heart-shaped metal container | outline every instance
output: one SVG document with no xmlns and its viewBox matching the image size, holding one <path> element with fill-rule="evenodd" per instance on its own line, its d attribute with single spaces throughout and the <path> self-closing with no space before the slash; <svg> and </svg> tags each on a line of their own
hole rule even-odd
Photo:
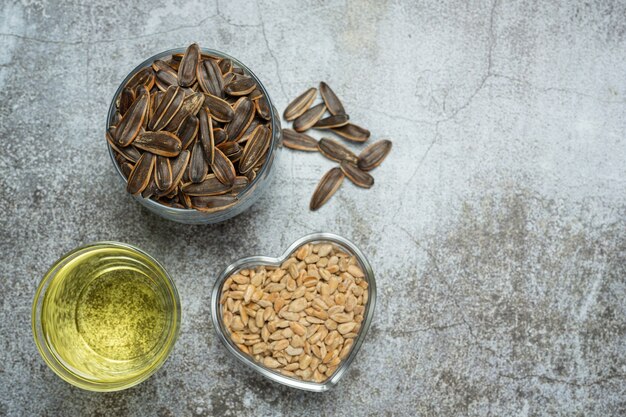
<svg viewBox="0 0 626 417">
<path fill-rule="evenodd" d="M 363 342 L 373 317 L 376 301 L 376 285 L 373 270 L 362 252 L 349 240 L 337 235 L 329 233 L 315 233 L 303 237 L 292 243 L 280 257 L 254 256 L 243 258 L 229 265 L 219 276 L 213 288 L 211 299 L 211 312 L 213 324 L 219 338 L 231 354 L 240 361 L 268 379 L 293 388 L 316 392 L 326 391 L 335 386 L 344 375 L 356 356 Z M 314 243 L 331 242 L 348 253 L 353 254 L 357 259 L 368 283 L 369 299 L 364 312 L 364 318 L 358 335 L 349 354 L 340 364 L 334 374 L 322 383 L 311 382 L 289 377 L 267 368 L 257 363 L 250 357 L 238 349 L 228 335 L 228 331 L 223 324 L 222 313 L 220 306 L 220 298 L 223 285 L 227 278 L 240 269 L 252 268 L 261 265 L 279 266 L 296 250 L 301 246 L 308 243 Z"/>
</svg>

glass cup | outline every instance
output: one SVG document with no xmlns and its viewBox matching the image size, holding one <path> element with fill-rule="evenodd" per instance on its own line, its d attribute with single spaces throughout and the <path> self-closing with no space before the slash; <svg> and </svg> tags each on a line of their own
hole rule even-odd
<svg viewBox="0 0 626 417">
<path fill-rule="evenodd" d="M 272 129 L 272 136 L 266 160 L 254 179 L 238 195 L 238 202 L 234 205 L 217 212 L 204 212 L 192 209 L 183 209 L 166 206 L 148 198 L 144 198 L 140 195 L 133 197 L 142 205 L 152 212 L 164 218 L 181 223 L 196 224 L 209 224 L 221 222 L 240 214 L 254 204 L 268 187 L 273 177 L 273 170 L 274 160 L 278 154 L 277 149 L 282 141 L 282 133 L 280 119 L 268 93 L 264 86 L 255 74 L 245 65 L 238 60 L 222 52 L 210 49 L 201 48 L 202 53 L 232 60 L 235 65 L 243 69 L 245 73 L 254 79 L 265 96 L 272 111 L 269 123 Z M 109 108 L 106 123 L 106 130 L 111 126 L 116 110 L 116 101 L 123 88 L 133 75 L 156 60 L 165 58 L 178 53 L 184 53 L 186 48 L 177 48 L 157 54 L 145 60 L 129 73 L 120 85 L 114 95 Z M 106 140 L 107 145 L 111 159 L 120 177 L 125 185 L 127 181 L 115 159 L 114 152 Z"/>
<path fill-rule="evenodd" d="M 32 310 L 32 325 L 35 342 L 40 353 L 47 364 L 61 378 L 78 387 L 92 391 L 116 391 L 131 387 L 145 380 L 162 366 L 171 351 L 179 333 L 181 314 L 180 300 L 174 284 L 164 268 L 148 254 L 130 245 L 114 242 L 97 242 L 80 247 L 62 256 L 45 275 L 36 292 Z"/>
</svg>

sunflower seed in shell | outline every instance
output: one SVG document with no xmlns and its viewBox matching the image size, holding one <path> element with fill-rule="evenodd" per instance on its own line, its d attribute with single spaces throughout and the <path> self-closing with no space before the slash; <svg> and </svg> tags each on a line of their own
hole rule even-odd
<svg viewBox="0 0 626 417">
<path fill-rule="evenodd" d="M 244 76 L 242 77 L 236 78 L 229 83 L 224 86 L 224 91 L 228 94 L 232 96 L 243 96 L 248 94 L 252 92 L 258 86 L 253 78 Z"/>
<path fill-rule="evenodd" d="M 172 182 L 172 171 L 170 161 L 168 158 L 161 156 L 157 156 L 156 160 L 154 180 L 158 189 L 162 190 L 166 190 L 171 186 Z"/>
<path fill-rule="evenodd" d="M 259 88 L 255 88 L 248 96 L 249 99 L 254 101 L 262 98 L 263 97 L 263 93 L 262 92 Z"/>
<path fill-rule="evenodd" d="M 118 108 L 121 115 L 124 115 L 130 107 L 134 101 L 135 97 L 134 90 L 127 87 L 124 87 L 121 92 L 119 98 Z"/>
<path fill-rule="evenodd" d="M 111 135 L 108 131 L 106 134 L 106 138 L 110 145 L 113 149 L 115 151 L 125 159 L 133 163 L 134 165 L 137 161 L 141 156 L 141 154 L 134 146 L 118 147 L 115 143 Z"/>
<path fill-rule="evenodd" d="M 267 99 L 264 97 L 262 97 L 254 101 L 257 114 L 263 119 L 267 120 L 268 122 L 271 118 L 271 110 L 268 103 Z"/>
<path fill-rule="evenodd" d="M 234 112 L 232 108 L 229 103 L 222 99 L 218 97 L 211 94 L 205 94 L 204 102 L 210 112 L 212 117 L 217 121 L 225 123 L 230 122 L 234 116 Z"/>
<path fill-rule="evenodd" d="M 242 190 L 249 184 L 249 181 L 247 177 L 243 176 L 236 176 L 231 188 L 230 193 L 234 195 L 236 195 Z"/>
<path fill-rule="evenodd" d="M 219 148 L 214 147 L 214 158 L 213 162 L 211 166 L 213 172 L 220 182 L 226 185 L 232 186 L 236 176 L 236 172 L 234 167 L 232 163 Z"/>
<path fill-rule="evenodd" d="M 184 150 L 176 157 L 171 159 L 170 163 L 172 172 L 172 185 L 167 189 L 162 191 L 162 193 L 157 192 L 157 195 L 167 195 L 174 191 L 178 185 L 181 181 L 187 169 L 189 163 L 191 152 L 188 150 Z"/>
<path fill-rule="evenodd" d="M 183 87 L 190 87 L 196 80 L 196 74 L 198 65 L 200 61 L 200 49 L 197 43 L 193 43 L 187 48 L 178 68 L 178 84 Z"/>
<path fill-rule="evenodd" d="M 223 97 L 224 95 L 223 91 L 224 85 L 224 81 L 222 73 L 218 65 L 214 60 L 209 59 L 204 61 L 198 66 L 197 73 L 197 77 L 198 83 L 202 91 L 205 93 L 211 94 L 218 97 Z"/>
<path fill-rule="evenodd" d="M 155 174 L 151 175 L 150 180 L 148 184 L 141 193 L 142 198 L 149 198 L 155 195 L 159 190 L 156 184 L 155 178 Z M 156 164 L 154 169 L 155 171 L 156 169 Z"/>
<path fill-rule="evenodd" d="M 241 97 L 236 103 L 233 108 L 234 110 L 234 115 L 232 121 L 226 125 L 225 129 L 228 136 L 229 140 L 237 141 L 243 134 L 254 118 L 255 112 L 254 103 L 246 97 Z"/>
<path fill-rule="evenodd" d="M 242 144 L 248 140 L 250 136 L 256 129 L 260 124 L 261 126 L 261 120 L 257 118 L 253 118 L 252 122 L 250 124 L 243 134 L 237 141 L 240 144 Z"/>
<path fill-rule="evenodd" d="M 229 141 L 227 142 L 223 142 L 219 144 L 216 145 L 216 148 L 223 152 L 226 157 L 230 158 L 235 155 L 242 152 L 242 149 L 240 145 L 236 142 Z"/>
<path fill-rule="evenodd" d="M 155 60 L 151 65 L 151 66 L 154 71 L 165 70 L 173 70 L 177 71 L 177 69 L 174 69 L 169 63 L 164 61 L 165 60 Z"/>
<path fill-rule="evenodd" d="M 123 175 L 127 180 L 132 170 L 134 166 L 133 164 L 127 161 L 124 161 L 119 164 L 121 172 L 122 172 Z"/>
<path fill-rule="evenodd" d="M 341 169 L 336 167 L 328 171 L 322 178 L 318 184 L 312 196 L 310 203 L 310 209 L 314 211 L 318 209 L 326 203 L 339 188 L 343 181 L 345 176 Z"/>
<path fill-rule="evenodd" d="M 124 147 L 128 146 L 137 137 L 147 115 L 150 94 L 146 88 L 142 86 L 143 92 L 134 102 L 120 121 L 115 130 L 115 141 L 119 146 Z"/>
<path fill-rule="evenodd" d="M 220 196 L 204 196 L 192 197 L 191 200 L 194 208 L 200 211 L 207 212 L 211 213 L 220 211 L 233 206 L 240 201 L 234 196 L 218 195 Z"/>
<path fill-rule="evenodd" d="M 283 115 L 286 121 L 290 121 L 296 119 L 307 111 L 317 97 L 317 88 L 309 88 L 290 103 L 286 108 Z"/>
<path fill-rule="evenodd" d="M 154 131 L 162 130 L 167 125 L 182 106 L 184 99 L 184 93 L 179 86 L 170 86 L 165 92 L 153 116 L 149 121 L 147 126 L 149 130 Z"/>
<path fill-rule="evenodd" d="M 201 182 L 184 184 L 182 187 L 183 192 L 191 196 L 212 196 L 224 194 L 231 190 L 232 185 L 227 185 L 223 183 L 213 174 L 208 174 Z"/>
<path fill-rule="evenodd" d="M 193 93 L 184 97 L 182 106 L 176 113 L 164 129 L 168 131 L 175 132 L 179 127 L 183 120 L 188 116 L 197 114 L 204 102 L 204 93 Z"/>
<path fill-rule="evenodd" d="M 233 67 L 232 60 L 227 58 L 223 58 L 219 63 L 218 65 L 221 71 L 224 75 L 232 71 Z"/>
<path fill-rule="evenodd" d="M 135 165 L 129 176 L 127 184 L 127 190 L 130 194 L 135 195 L 139 194 L 148 186 L 155 164 L 156 159 L 154 155 L 146 151 L 140 158 Z"/>
<path fill-rule="evenodd" d="M 366 147 L 358 156 L 358 167 L 364 171 L 369 171 L 379 166 L 389 153 L 392 147 L 392 141 L 385 139 L 373 143 Z"/>
<path fill-rule="evenodd" d="M 138 135 L 133 144 L 138 148 L 152 153 L 158 155 L 169 157 L 177 156 L 182 149 L 182 145 L 180 139 L 175 135 L 169 132 L 163 131 L 157 132 L 144 132 Z"/>
<path fill-rule="evenodd" d="M 178 80 L 177 73 L 172 69 L 162 69 L 156 72 L 156 76 L 155 83 L 158 89 L 162 91 L 166 91 L 170 86 L 178 86 Z"/>
<path fill-rule="evenodd" d="M 215 145 L 217 145 L 227 141 L 228 138 L 226 133 L 224 129 L 222 128 L 213 128 L 214 140 Z"/>
<path fill-rule="evenodd" d="M 371 188 L 374 184 L 374 178 L 368 173 L 358 168 L 358 166 L 350 162 L 344 160 L 340 163 L 340 167 L 344 174 L 356 185 L 363 188 Z"/>
<path fill-rule="evenodd" d="M 328 138 L 323 138 L 319 141 L 318 145 L 320 153 L 329 159 L 333 160 L 338 162 L 347 161 L 357 164 L 357 156 L 351 151 L 340 143 Z"/>
<path fill-rule="evenodd" d="M 329 129 L 344 126 L 349 123 L 349 117 L 343 113 L 339 115 L 335 115 L 324 118 L 319 120 L 312 128 L 319 129 Z"/>
<path fill-rule="evenodd" d="M 303 133 L 299 133 L 291 129 L 283 129 L 283 145 L 288 148 L 296 150 L 306 151 L 311 152 L 318 152 L 318 141 L 310 136 Z"/>
<path fill-rule="evenodd" d="M 192 150 L 191 154 L 191 158 L 189 164 L 189 176 L 190 180 L 194 183 L 201 183 L 207 175 L 208 171 L 208 164 L 207 164 L 202 145 L 200 141 L 196 141 Z"/>
<path fill-rule="evenodd" d="M 320 82 L 319 88 L 321 96 L 329 111 L 333 115 L 342 115 L 346 114 L 345 110 L 341 102 L 332 89 L 324 82 Z"/>
<path fill-rule="evenodd" d="M 298 132 L 302 132 L 307 130 L 314 126 L 320 119 L 326 110 L 326 107 L 324 103 L 319 103 L 309 109 L 304 113 L 294 120 L 293 125 L 293 129 Z"/>
<path fill-rule="evenodd" d="M 239 170 L 241 173 L 245 173 L 252 169 L 263 157 L 266 153 L 271 140 L 271 131 L 265 126 L 260 124 L 251 135 L 251 136 L 246 143 L 242 156 L 239 162 Z"/>
<path fill-rule="evenodd" d="M 212 165 L 214 160 L 214 146 L 215 148 L 214 140 L 212 124 L 211 118 L 206 108 L 202 108 L 198 115 L 199 123 L 199 138 L 205 153 L 205 156 L 209 165 Z"/>
<path fill-rule="evenodd" d="M 370 136 L 370 132 L 366 129 L 351 123 L 349 123 L 341 127 L 331 129 L 334 133 L 348 140 L 356 142 L 365 142 Z"/>
<path fill-rule="evenodd" d="M 199 121 L 197 117 L 193 115 L 188 115 L 185 119 L 181 124 L 178 129 L 176 134 L 181 141 L 182 148 L 183 150 L 188 148 L 196 137 L 199 129 Z"/>
<path fill-rule="evenodd" d="M 126 87 L 134 91 L 137 86 L 145 86 L 149 90 L 151 90 L 154 84 L 155 80 L 155 74 L 151 67 L 145 67 L 132 76 L 130 80 L 127 82 Z"/>
</svg>

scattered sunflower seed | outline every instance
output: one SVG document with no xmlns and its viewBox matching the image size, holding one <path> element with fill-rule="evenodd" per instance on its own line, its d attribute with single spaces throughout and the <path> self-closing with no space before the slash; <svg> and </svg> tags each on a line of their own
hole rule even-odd
<svg viewBox="0 0 626 417">
<path fill-rule="evenodd" d="M 327 172 L 322 178 L 318 184 L 312 196 L 310 203 L 310 208 L 313 212 L 325 204 L 340 187 L 345 177 L 341 169 L 336 167 Z"/>
<path fill-rule="evenodd" d="M 306 151 L 310 152 L 314 152 L 318 151 L 318 141 L 310 136 L 303 133 L 299 133 L 291 129 L 283 129 L 283 145 L 288 148 L 296 150 Z"/>
<path fill-rule="evenodd" d="M 315 125 L 320 119 L 323 115 L 326 110 L 326 107 L 324 103 L 319 103 L 309 109 L 304 113 L 294 120 L 293 125 L 293 129 L 298 132 L 303 132 L 309 129 Z"/>
<path fill-rule="evenodd" d="M 306 112 L 312 104 L 317 96 L 317 88 L 309 88 L 290 103 L 286 108 L 284 112 L 284 117 L 287 121 L 291 121 L 297 118 Z"/>
<path fill-rule="evenodd" d="M 362 170 L 352 163 L 345 160 L 340 163 L 340 167 L 344 174 L 356 185 L 363 188 L 371 188 L 374 184 L 374 178 L 368 173 Z"/>
<path fill-rule="evenodd" d="M 320 82 L 319 89 L 323 100 L 330 113 L 335 116 L 338 115 L 345 115 L 346 113 L 342 103 L 331 88 L 324 82 Z"/>
<path fill-rule="evenodd" d="M 336 134 L 348 140 L 356 142 L 365 142 L 370 136 L 370 132 L 366 129 L 351 123 L 349 123 L 341 127 L 333 128 L 332 131 Z"/>
</svg>

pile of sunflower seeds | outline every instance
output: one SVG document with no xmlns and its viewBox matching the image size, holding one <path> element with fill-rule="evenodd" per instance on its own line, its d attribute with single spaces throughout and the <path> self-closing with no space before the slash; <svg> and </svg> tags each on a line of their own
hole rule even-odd
<svg viewBox="0 0 626 417">
<path fill-rule="evenodd" d="M 300 95 L 289 104 L 285 110 L 283 116 L 287 121 L 293 121 L 293 129 L 283 129 L 283 145 L 288 148 L 302 151 L 319 152 L 324 156 L 339 163 L 339 167 L 333 168 L 324 175 L 318 184 L 312 196 L 310 203 L 310 210 L 316 210 L 326 203 L 340 187 L 346 176 L 356 185 L 365 188 L 371 188 L 374 184 L 374 179 L 368 172 L 380 165 L 392 148 L 392 142 L 386 139 L 375 142 L 364 149 L 358 156 L 342 144 L 330 138 L 323 138 L 318 140 L 304 133 L 311 128 L 331 132 L 349 141 L 361 143 L 366 142 L 370 136 L 370 132 L 366 129 L 352 123 L 340 100 L 331 88 L 324 81 L 319 84 L 319 92 L 322 98 L 322 103 L 313 105 L 318 93 L 317 88 L 310 88 Z M 327 111 L 329 116 L 323 117 Z"/>
<path fill-rule="evenodd" d="M 243 352 L 265 367 L 287 376 L 309 381 L 322 382 L 333 375 L 342 361 L 347 357 L 360 330 L 369 297 L 368 284 L 356 258 L 327 242 L 302 245 L 279 267 L 262 266 L 238 271 L 226 279 L 222 288 L 221 298 L 222 320 L 232 341 Z"/>
<path fill-rule="evenodd" d="M 184 54 L 178 54 L 159 60 L 140 70 L 128 81 L 115 101 L 117 111 L 106 136 L 122 173 L 127 179 L 127 191 L 172 207 L 194 209 L 211 212 L 223 210 L 236 204 L 238 193 L 254 180 L 265 161 L 272 138 L 271 109 L 255 79 L 228 59 L 202 53 L 198 44 L 191 44 Z"/>
</svg>

